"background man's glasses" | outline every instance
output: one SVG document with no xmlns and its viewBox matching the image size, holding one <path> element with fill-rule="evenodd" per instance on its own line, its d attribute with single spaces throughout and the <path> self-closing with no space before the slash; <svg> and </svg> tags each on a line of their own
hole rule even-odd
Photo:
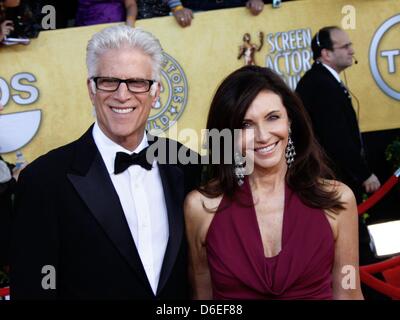
<svg viewBox="0 0 400 320">
<path fill-rule="evenodd" d="M 95 83 L 97 89 L 103 91 L 109 92 L 113 92 L 117 91 L 121 83 L 125 83 L 129 91 L 133 93 L 144 93 L 149 91 L 152 85 L 155 81 L 154 80 L 140 79 L 124 79 L 126 80 L 116 78 L 108 77 L 94 77 L 90 79 L 92 79 Z"/>
<path fill-rule="evenodd" d="M 347 50 L 352 47 L 353 44 L 351 42 L 346 44 L 345 44 L 341 46 L 335 47 L 333 47 L 333 50 L 338 49 L 345 49 Z"/>
</svg>

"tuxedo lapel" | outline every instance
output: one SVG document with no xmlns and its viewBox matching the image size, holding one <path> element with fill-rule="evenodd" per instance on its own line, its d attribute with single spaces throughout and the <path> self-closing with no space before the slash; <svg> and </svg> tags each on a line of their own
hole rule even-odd
<svg viewBox="0 0 400 320">
<path fill-rule="evenodd" d="M 314 66 L 315 66 L 315 70 L 316 72 L 329 78 L 330 80 L 331 87 L 334 88 L 339 95 L 344 98 L 345 97 L 351 101 L 351 98 L 348 93 L 347 88 L 345 88 L 342 82 L 338 82 L 338 81 L 332 73 L 321 63 L 315 63 Z"/>
<path fill-rule="evenodd" d="M 345 87 L 343 83 L 337 81 L 337 80 L 327 68 L 322 65 L 321 63 L 316 64 L 316 71 L 324 75 L 329 78 L 331 84 L 332 94 L 336 102 L 335 104 L 338 109 L 340 113 L 344 114 L 343 121 L 346 122 L 348 127 L 354 127 L 354 124 L 356 124 L 355 129 L 358 133 L 359 130 L 357 117 L 352 102 L 352 100 L 347 88 Z"/>
<path fill-rule="evenodd" d="M 72 166 L 73 172 L 68 174 L 68 178 L 99 224 L 127 262 L 138 275 L 150 292 L 152 291 L 135 245 L 119 199 L 100 154 L 97 149 L 92 136 L 92 126 L 78 142 L 77 150 L 75 160 Z"/>
</svg>

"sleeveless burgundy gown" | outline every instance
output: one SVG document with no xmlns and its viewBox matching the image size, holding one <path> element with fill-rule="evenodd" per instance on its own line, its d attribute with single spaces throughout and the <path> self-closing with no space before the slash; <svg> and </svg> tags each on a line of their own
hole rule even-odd
<svg viewBox="0 0 400 320">
<path fill-rule="evenodd" d="M 282 248 L 279 254 L 273 257 L 264 257 L 263 247 L 248 179 L 244 183 L 237 193 L 233 202 L 224 197 L 210 225 L 206 239 L 206 247 L 213 288 L 213 299 L 278 299 L 282 300 L 291 299 L 332 299 L 332 271 L 334 259 L 334 239 L 332 230 L 323 210 L 308 207 L 302 203 L 297 195 L 286 185 L 282 237 Z"/>
</svg>

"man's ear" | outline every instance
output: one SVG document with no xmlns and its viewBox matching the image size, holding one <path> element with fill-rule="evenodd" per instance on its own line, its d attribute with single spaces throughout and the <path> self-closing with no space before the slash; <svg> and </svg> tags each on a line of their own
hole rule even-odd
<svg viewBox="0 0 400 320">
<path fill-rule="evenodd" d="M 154 82 L 151 86 L 150 90 L 150 94 L 152 97 L 156 97 L 157 92 L 159 85 L 158 87 L 158 82 Z"/>
<path fill-rule="evenodd" d="M 87 86 L 90 99 L 93 104 L 94 104 L 94 96 L 96 93 L 96 87 L 94 81 L 90 79 L 87 79 Z"/>
<path fill-rule="evenodd" d="M 321 50 L 321 57 L 326 61 L 330 61 L 331 59 L 331 51 L 325 48 Z"/>
<path fill-rule="evenodd" d="M 159 98 L 160 92 L 160 87 L 158 83 L 159 82 L 154 82 L 151 87 L 150 90 L 150 96 L 153 97 L 152 106 L 152 107 L 156 107 L 155 106 Z"/>
</svg>

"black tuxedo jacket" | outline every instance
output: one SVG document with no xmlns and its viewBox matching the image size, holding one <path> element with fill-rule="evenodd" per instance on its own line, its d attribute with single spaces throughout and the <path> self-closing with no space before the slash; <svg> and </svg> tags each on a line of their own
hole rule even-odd
<svg viewBox="0 0 400 320">
<path fill-rule="evenodd" d="M 362 151 L 362 146 L 359 128 L 355 112 L 353 108 L 351 100 L 329 70 L 319 63 L 314 63 L 311 69 L 307 71 L 298 84 L 296 90 L 307 110 L 311 118 L 315 134 L 321 145 L 331 160 L 331 165 L 336 174 L 338 179 L 349 185 L 358 196 L 361 191 L 361 185 L 371 174 Z"/>
<path fill-rule="evenodd" d="M 199 177 L 199 166 L 175 164 L 159 164 L 159 170 L 164 191 L 169 223 L 169 239 L 162 267 L 157 294 L 153 294 L 129 228 L 118 197 L 100 154 L 92 137 L 91 127 L 80 139 L 50 152 L 34 161 L 22 172 L 17 187 L 15 216 L 13 220 L 13 230 L 11 252 L 11 298 L 16 299 L 48 299 L 55 298 L 78 299 L 183 299 L 188 298 L 187 263 L 187 245 L 184 231 L 183 208 L 184 197 L 194 187 Z M 53 266 L 56 275 L 55 288 L 51 288 L 52 270 L 45 266 Z M 170 144 L 182 145 L 171 140 L 165 140 Z"/>
</svg>

